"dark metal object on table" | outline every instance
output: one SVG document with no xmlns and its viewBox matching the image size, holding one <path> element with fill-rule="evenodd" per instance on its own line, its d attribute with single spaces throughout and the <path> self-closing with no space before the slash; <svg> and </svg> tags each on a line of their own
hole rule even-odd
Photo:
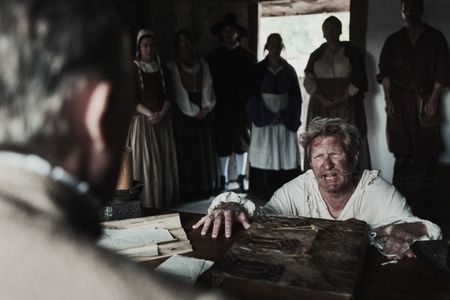
<svg viewBox="0 0 450 300">
<path fill-rule="evenodd" d="M 143 188 L 143 184 L 137 181 L 134 181 L 132 187 L 128 189 L 120 190 L 116 190 L 111 201 L 108 202 L 106 206 L 100 209 L 100 221 L 106 221 L 117 220 L 133 218 L 137 218 L 142 216 L 142 210 L 140 196 Z"/>
<path fill-rule="evenodd" d="M 433 241 L 429 241 L 423 242 L 418 241 L 411 245 L 411 248 L 418 258 L 435 271 L 438 271 L 440 275 L 450 279 L 450 254 L 449 241 L 443 240 L 437 240 Z"/>
</svg>

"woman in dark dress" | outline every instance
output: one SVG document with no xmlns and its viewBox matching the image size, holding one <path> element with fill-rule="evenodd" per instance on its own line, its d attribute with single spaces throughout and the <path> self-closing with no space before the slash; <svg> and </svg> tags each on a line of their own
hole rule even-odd
<svg viewBox="0 0 450 300">
<path fill-rule="evenodd" d="M 174 100 L 173 119 L 179 175 L 181 197 L 183 202 L 210 195 L 217 188 L 218 176 L 215 147 L 211 130 L 210 112 L 215 107 L 216 99 L 213 89 L 212 80 L 208 65 L 204 60 L 196 55 L 193 49 L 191 36 L 188 31 L 179 31 L 176 35 L 175 42 L 176 58 L 167 64 L 170 76 Z"/>
<path fill-rule="evenodd" d="M 367 126 L 364 105 L 364 94 L 367 90 L 367 80 L 364 57 L 359 49 L 350 42 L 342 41 L 339 40 L 342 29 L 342 24 L 339 19 L 334 16 L 330 16 L 324 21 L 322 26 L 323 34 L 326 42 L 313 52 L 310 57 L 305 72 L 304 86 L 307 92 L 311 95 L 308 108 L 307 119 L 307 127 L 311 120 L 317 117 L 338 117 L 343 119 L 347 122 L 354 125 L 360 130 L 361 136 L 361 145 L 359 155 L 359 169 L 370 169 L 370 162 L 367 138 Z M 306 157 L 304 170 L 309 169 L 309 159 Z"/>
</svg>

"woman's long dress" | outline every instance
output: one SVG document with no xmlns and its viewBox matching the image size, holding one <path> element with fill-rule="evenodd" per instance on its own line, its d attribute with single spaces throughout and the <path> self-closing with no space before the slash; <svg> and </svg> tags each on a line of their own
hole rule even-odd
<svg viewBox="0 0 450 300">
<path fill-rule="evenodd" d="M 342 47 L 337 51 L 333 52 L 324 44 L 312 53 L 305 71 L 305 76 L 304 85 L 306 90 L 311 96 L 309 101 L 307 117 L 307 126 L 314 117 L 327 117 L 331 118 L 336 117 L 341 118 L 357 127 L 361 134 L 359 154 L 359 169 L 369 169 L 371 168 L 367 137 L 367 125 L 363 99 L 364 101 L 364 94 L 367 90 L 367 80 L 363 56 L 359 50 L 349 42 L 341 42 Z M 312 95 L 318 91 L 327 98 L 336 98 L 341 97 L 347 92 L 350 96 L 347 100 L 339 104 L 329 107 L 324 106 L 317 98 Z M 305 165 L 304 170 L 309 169 L 309 158 L 305 158 Z"/>
<path fill-rule="evenodd" d="M 132 162 L 134 179 L 142 182 L 144 186 L 141 196 L 143 206 L 149 208 L 170 208 L 179 202 L 179 192 L 178 171 L 173 133 L 171 113 L 167 113 L 163 119 L 157 124 L 152 124 L 148 118 L 140 113 L 136 113 L 132 118 L 127 139 L 127 145 L 131 147 L 132 151 Z M 163 78 L 163 73 L 158 69 L 153 72 L 147 72 L 136 69 L 136 86 L 138 97 L 138 102 L 150 109 L 153 113 L 161 110 L 164 104 L 165 99 L 165 90 Z"/>
<path fill-rule="evenodd" d="M 211 118 L 209 113 L 214 107 L 216 101 L 212 85 L 212 81 L 208 66 L 202 59 L 198 59 L 193 67 L 189 68 L 178 61 L 170 61 L 167 65 L 170 75 L 175 103 L 173 111 L 173 119 L 175 140 L 179 173 L 180 191 L 182 201 L 188 201 L 211 195 L 216 190 L 218 182 L 218 171 L 216 157 L 216 151 L 212 131 Z M 199 120 L 196 116 L 202 109 L 207 109 L 208 113 L 205 118 Z"/>
<path fill-rule="evenodd" d="M 267 201 L 277 189 L 300 174 L 300 156 L 297 138 L 297 130 L 300 125 L 301 96 L 297 76 L 293 67 L 284 60 L 280 67 L 276 70 L 269 66 L 267 59 L 254 66 L 252 74 L 253 90 L 248 103 L 248 111 L 252 124 L 251 140 L 249 153 L 250 171 L 250 193 Z M 275 115 L 279 116 L 279 122 L 273 123 L 273 119 Z"/>
</svg>

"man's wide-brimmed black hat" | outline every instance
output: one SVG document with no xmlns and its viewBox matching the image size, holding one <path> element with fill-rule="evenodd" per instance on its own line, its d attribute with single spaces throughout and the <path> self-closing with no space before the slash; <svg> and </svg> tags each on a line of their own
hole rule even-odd
<svg viewBox="0 0 450 300">
<path fill-rule="evenodd" d="M 231 26 L 236 27 L 239 33 L 239 37 L 243 37 L 248 36 L 248 30 L 242 26 L 238 24 L 236 14 L 232 13 L 226 13 L 224 20 L 216 23 L 211 26 L 210 28 L 210 32 L 219 38 L 222 38 L 222 31 L 225 26 Z"/>
</svg>

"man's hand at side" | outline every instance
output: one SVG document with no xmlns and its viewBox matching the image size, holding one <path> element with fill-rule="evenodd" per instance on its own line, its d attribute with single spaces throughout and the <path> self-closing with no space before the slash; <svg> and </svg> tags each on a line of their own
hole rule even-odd
<svg viewBox="0 0 450 300">
<path fill-rule="evenodd" d="M 409 247 L 410 245 L 423 236 L 427 235 L 427 230 L 424 224 L 416 222 L 418 223 L 411 223 L 393 224 L 386 226 L 382 228 L 377 231 L 377 236 L 380 238 L 385 238 L 386 240 L 383 250 L 383 254 L 387 255 L 399 260 L 405 257 L 413 258 L 416 257 L 415 255 Z"/>
</svg>

